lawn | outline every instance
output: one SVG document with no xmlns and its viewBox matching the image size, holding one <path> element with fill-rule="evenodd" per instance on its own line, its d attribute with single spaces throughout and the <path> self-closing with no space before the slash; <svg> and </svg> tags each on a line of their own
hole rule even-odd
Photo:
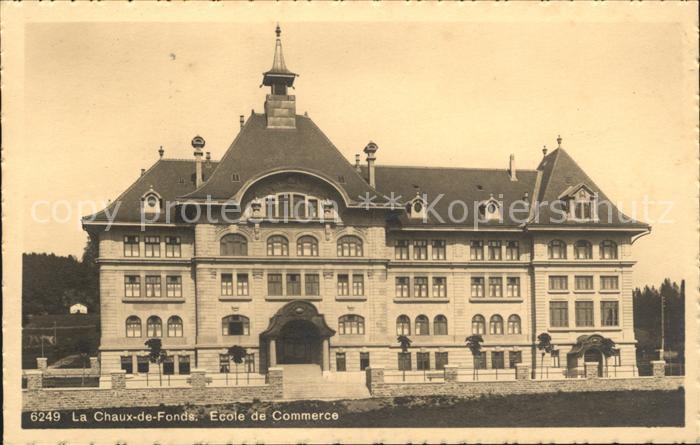
<svg viewBox="0 0 700 445">
<path fill-rule="evenodd" d="M 465 399 L 446 396 L 382 398 L 359 400 L 232 403 L 219 405 L 92 410 L 62 411 L 61 421 L 51 426 L 59 428 L 211 427 L 455 427 L 561 427 L 684 426 L 684 390 L 676 391 L 638 391 L 540 394 L 501 396 L 487 396 L 476 399 Z M 153 422 L 135 420 L 128 422 L 97 422 L 92 419 L 96 411 L 118 414 L 150 414 L 156 417 L 159 412 L 171 417 L 171 421 Z M 337 413 L 337 420 L 299 420 L 273 421 L 274 412 L 278 415 L 297 413 Z M 23 413 L 23 428 L 35 428 L 43 425 L 31 423 L 28 413 Z M 86 414 L 86 422 L 74 423 L 69 418 Z M 260 420 L 260 413 L 266 414 L 266 420 Z M 189 420 L 182 420 L 183 414 L 189 415 Z M 258 413 L 258 421 L 253 419 L 253 413 Z"/>
</svg>

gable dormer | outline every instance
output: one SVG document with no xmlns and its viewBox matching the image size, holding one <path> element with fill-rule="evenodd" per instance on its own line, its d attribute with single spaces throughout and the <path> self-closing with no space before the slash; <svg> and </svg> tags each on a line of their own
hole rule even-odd
<svg viewBox="0 0 700 445">
<path fill-rule="evenodd" d="M 427 217 L 427 204 L 424 196 L 422 196 L 417 192 L 416 195 L 412 200 L 408 202 L 406 208 L 409 218 L 413 220 L 426 219 Z"/>
<path fill-rule="evenodd" d="M 162 206 L 163 201 L 161 195 L 159 194 L 151 187 L 147 192 L 142 195 L 141 200 L 141 210 L 143 214 L 150 215 L 158 214 L 161 212 Z"/>
<path fill-rule="evenodd" d="M 481 201 L 478 205 L 479 216 L 482 220 L 487 221 L 502 220 L 502 206 L 500 202 L 494 198 L 492 193 L 488 200 Z"/>
<path fill-rule="evenodd" d="M 584 183 L 581 183 L 568 188 L 558 197 L 562 202 L 567 213 L 567 218 L 572 221 L 598 221 L 597 208 L 597 193 Z"/>
</svg>

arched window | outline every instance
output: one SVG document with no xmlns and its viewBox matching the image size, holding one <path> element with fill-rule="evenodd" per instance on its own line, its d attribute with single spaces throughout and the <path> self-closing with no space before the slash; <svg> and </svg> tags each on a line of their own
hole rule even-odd
<svg viewBox="0 0 700 445">
<path fill-rule="evenodd" d="M 247 240 L 244 236 L 237 234 L 228 234 L 221 238 L 220 243 L 220 256 L 248 256 Z"/>
<path fill-rule="evenodd" d="M 318 256 L 318 242 L 315 237 L 309 236 L 301 236 L 297 241 L 297 256 Z"/>
<path fill-rule="evenodd" d="M 482 315 L 476 314 L 472 319 L 472 334 L 476 334 L 481 335 L 485 334 L 485 319 Z"/>
<path fill-rule="evenodd" d="M 489 329 L 489 334 L 494 335 L 503 335 L 503 319 L 501 316 L 496 314 L 490 318 Z"/>
<path fill-rule="evenodd" d="M 365 332 L 365 324 L 364 319 L 362 316 L 351 314 L 339 317 L 338 328 L 338 333 L 341 335 L 363 335 Z"/>
<path fill-rule="evenodd" d="M 156 316 L 152 316 L 147 319 L 147 337 L 151 338 L 156 337 L 162 337 L 162 322 L 160 318 Z"/>
<path fill-rule="evenodd" d="M 575 259 L 592 259 L 592 248 L 591 243 L 585 240 L 580 240 L 575 243 L 574 247 Z"/>
<path fill-rule="evenodd" d="M 618 259 L 618 248 L 617 244 L 613 241 L 609 240 L 601 241 L 600 248 L 600 255 L 601 259 Z"/>
<path fill-rule="evenodd" d="M 447 318 L 443 315 L 437 315 L 434 319 L 433 325 L 434 335 L 447 335 L 448 333 Z"/>
<path fill-rule="evenodd" d="M 338 240 L 337 245 L 337 255 L 340 257 L 358 257 L 363 255 L 363 245 L 362 240 L 355 236 L 343 236 Z"/>
<path fill-rule="evenodd" d="M 182 319 L 178 316 L 172 316 L 168 319 L 167 326 L 167 333 L 168 337 L 183 337 L 183 324 Z"/>
<path fill-rule="evenodd" d="M 567 255 L 566 254 L 566 243 L 560 240 L 551 240 L 548 246 L 548 255 L 550 259 L 566 259 Z"/>
<path fill-rule="evenodd" d="M 415 327 L 415 335 L 429 335 L 429 320 L 427 316 L 423 315 L 416 316 Z"/>
<path fill-rule="evenodd" d="M 239 315 L 230 315 L 222 319 L 222 336 L 249 335 L 249 320 L 247 317 Z"/>
<path fill-rule="evenodd" d="M 508 320 L 507 331 L 508 334 L 521 334 L 521 320 L 519 316 L 515 314 L 509 316 Z"/>
<path fill-rule="evenodd" d="M 405 315 L 400 315 L 396 321 L 396 327 L 397 335 L 407 335 L 405 336 L 411 335 L 411 323 L 409 317 Z"/>
<path fill-rule="evenodd" d="M 275 235 L 268 238 L 267 243 L 267 256 L 288 256 L 288 240 L 283 236 L 279 235 Z"/>
<path fill-rule="evenodd" d="M 142 335 L 141 321 L 139 317 L 135 316 L 129 316 L 126 320 L 126 337 L 133 337 L 131 338 L 141 337 Z"/>
</svg>

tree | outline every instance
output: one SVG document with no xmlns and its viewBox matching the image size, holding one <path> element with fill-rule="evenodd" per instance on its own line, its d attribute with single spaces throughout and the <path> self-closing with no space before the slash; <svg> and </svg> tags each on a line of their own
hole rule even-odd
<svg viewBox="0 0 700 445">
<path fill-rule="evenodd" d="M 236 385 L 238 385 L 238 365 L 243 362 L 243 360 L 246 356 L 247 352 L 245 348 L 235 345 L 228 349 L 228 355 L 233 361 L 236 365 Z"/>
<path fill-rule="evenodd" d="M 465 340 L 467 348 L 471 351 L 474 360 L 473 375 L 474 380 L 478 374 L 477 370 L 476 361 L 477 356 L 479 356 L 481 349 L 481 344 L 484 341 L 482 335 L 475 334 L 466 338 Z"/>
<path fill-rule="evenodd" d="M 599 347 L 600 352 L 603 354 L 605 361 L 606 377 L 608 373 L 608 358 L 614 354 L 616 350 L 616 345 L 612 339 L 605 337 L 602 341 Z"/>
<path fill-rule="evenodd" d="M 149 347 L 149 352 L 148 357 L 150 362 L 158 365 L 159 375 L 159 382 L 162 387 L 162 363 L 168 354 L 162 348 L 162 343 L 161 339 L 155 338 L 151 338 L 145 342 L 145 346 Z"/>
<path fill-rule="evenodd" d="M 543 370 L 544 364 L 543 366 L 544 357 L 547 352 L 551 354 L 553 350 L 553 346 L 551 342 L 551 336 L 545 332 L 538 335 L 537 340 L 538 338 L 537 349 L 542 351 L 541 356 L 541 379 L 543 376 Z"/>
<path fill-rule="evenodd" d="M 86 363 L 88 356 L 92 348 L 90 344 L 86 338 L 82 337 L 77 340 L 75 345 L 75 349 L 81 357 L 82 365 L 83 370 L 81 380 L 81 386 L 84 386 L 85 373 Z"/>
<path fill-rule="evenodd" d="M 398 342 L 402 352 L 401 353 L 403 358 L 407 353 L 408 355 L 408 349 L 410 346 L 412 342 L 407 336 L 403 335 L 399 335 L 397 338 L 397 342 Z M 405 381 L 405 373 L 406 369 L 405 362 L 402 367 L 403 373 L 403 381 Z"/>
</svg>

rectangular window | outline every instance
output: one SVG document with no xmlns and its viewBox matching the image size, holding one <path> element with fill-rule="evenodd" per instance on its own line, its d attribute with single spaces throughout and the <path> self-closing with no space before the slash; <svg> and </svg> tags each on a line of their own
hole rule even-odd
<svg viewBox="0 0 700 445">
<path fill-rule="evenodd" d="M 396 297 L 409 297 L 409 277 L 396 277 L 395 281 L 396 285 Z"/>
<path fill-rule="evenodd" d="M 233 292 L 233 274 L 221 274 L 221 296 L 230 296 L 234 295 Z"/>
<path fill-rule="evenodd" d="M 593 314 L 593 310 L 594 310 L 592 301 L 576 301 L 575 304 L 575 309 L 576 327 L 590 327 L 594 326 Z"/>
<path fill-rule="evenodd" d="M 180 276 L 166 276 L 166 293 L 167 297 L 182 297 L 182 281 Z"/>
<path fill-rule="evenodd" d="M 418 298 L 424 298 L 428 297 L 428 277 L 414 277 L 414 296 Z"/>
<path fill-rule="evenodd" d="M 512 298 L 518 298 L 521 296 L 520 291 L 520 277 L 507 277 L 507 297 Z"/>
<path fill-rule="evenodd" d="M 139 257 L 139 237 L 134 235 L 128 235 L 124 237 L 124 257 Z"/>
<path fill-rule="evenodd" d="M 141 374 L 144 373 L 148 373 L 149 371 L 149 360 L 148 356 L 138 356 L 137 359 L 137 373 Z"/>
<path fill-rule="evenodd" d="M 319 208 L 318 200 L 316 199 L 308 199 L 307 206 L 307 218 L 310 219 L 318 218 L 319 214 L 318 210 Z"/>
<path fill-rule="evenodd" d="M 320 295 L 319 278 L 319 274 L 305 274 L 305 295 L 310 296 L 316 296 Z"/>
<path fill-rule="evenodd" d="M 448 352 L 435 352 L 435 368 L 436 370 L 440 370 L 444 369 L 445 365 L 448 365 Z"/>
<path fill-rule="evenodd" d="M 366 368 L 370 366 L 370 356 L 369 352 L 360 352 L 360 369 L 364 371 Z"/>
<path fill-rule="evenodd" d="M 501 241 L 488 241 L 488 260 L 495 260 L 500 261 L 502 258 L 501 245 Z"/>
<path fill-rule="evenodd" d="M 504 359 L 504 352 L 502 351 L 492 351 L 491 354 L 491 359 L 492 369 L 503 369 L 505 368 Z"/>
<path fill-rule="evenodd" d="M 306 218 L 306 199 L 304 195 L 299 195 L 295 194 L 292 198 L 293 198 L 292 206 L 293 212 L 293 218 Z"/>
<path fill-rule="evenodd" d="M 345 372 L 346 370 L 346 355 L 345 353 L 337 352 L 336 355 L 336 371 L 341 372 Z"/>
<path fill-rule="evenodd" d="M 591 219 L 591 203 L 583 201 L 575 201 L 575 218 L 580 220 L 584 220 Z"/>
<path fill-rule="evenodd" d="M 420 370 L 429 370 L 430 368 L 430 353 L 428 352 L 418 352 L 416 353 L 417 359 L 417 369 Z"/>
<path fill-rule="evenodd" d="M 601 326 L 619 326 L 619 305 L 617 301 L 601 301 Z"/>
<path fill-rule="evenodd" d="M 133 363 L 132 356 L 128 355 L 126 356 L 121 356 L 120 359 L 121 366 L 121 370 L 123 370 L 128 374 L 133 374 Z"/>
<path fill-rule="evenodd" d="M 161 297 L 161 276 L 145 276 L 146 293 L 146 297 Z"/>
<path fill-rule="evenodd" d="M 593 276 L 575 276 L 575 290 L 593 290 Z"/>
<path fill-rule="evenodd" d="M 229 373 L 230 371 L 230 358 L 228 354 L 219 354 L 219 365 L 220 373 Z"/>
<path fill-rule="evenodd" d="M 280 194 L 278 197 L 276 216 L 278 218 L 282 218 L 287 219 L 291 216 L 290 207 L 290 194 Z"/>
<path fill-rule="evenodd" d="M 549 289 L 555 291 L 564 290 L 568 290 L 568 276 L 549 276 Z"/>
<path fill-rule="evenodd" d="M 438 298 L 447 298 L 446 287 L 446 277 L 433 277 L 433 286 L 432 290 L 433 294 L 433 297 Z"/>
<path fill-rule="evenodd" d="M 618 276 L 600 276 L 600 290 L 619 290 L 619 283 Z"/>
<path fill-rule="evenodd" d="M 474 368 L 477 369 L 485 369 L 487 368 L 486 363 L 486 353 L 485 351 L 481 351 L 477 353 L 477 354 L 473 356 L 474 362 Z"/>
<path fill-rule="evenodd" d="M 568 302 L 564 301 L 550 301 L 550 327 L 568 327 Z"/>
<path fill-rule="evenodd" d="M 279 296 L 283 295 L 282 274 L 276 273 L 269 273 L 268 276 L 268 295 L 275 296 Z"/>
<path fill-rule="evenodd" d="M 470 246 L 470 259 L 473 261 L 479 261 L 484 259 L 483 245 L 483 241 L 471 241 Z"/>
<path fill-rule="evenodd" d="M 614 349 L 613 352 L 613 366 L 621 366 L 621 353 L 620 349 Z"/>
<path fill-rule="evenodd" d="M 160 257 L 160 236 L 146 236 L 144 242 L 145 240 L 145 257 Z"/>
<path fill-rule="evenodd" d="M 411 353 L 409 352 L 399 352 L 398 355 L 398 369 L 401 371 L 409 371 L 412 369 L 411 358 Z"/>
<path fill-rule="evenodd" d="M 446 240 L 432 240 L 432 260 L 446 260 Z"/>
<path fill-rule="evenodd" d="M 125 275 L 125 297 L 140 297 L 140 276 L 136 275 Z"/>
<path fill-rule="evenodd" d="M 180 237 L 176 236 L 165 236 L 165 257 L 181 257 L 181 241 Z"/>
<path fill-rule="evenodd" d="M 484 277 L 471 277 L 471 297 L 475 298 L 479 298 L 484 297 Z"/>
<path fill-rule="evenodd" d="M 516 261 L 519 260 L 519 242 L 517 241 L 507 241 L 506 246 L 506 260 L 512 261 Z"/>
<path fill-rule="evenodd" d="M 286 274 L 286 282 L 287 290 L 286 294 L 290 296 L 297 296 L 301 295 L 301 278 L 300 274 L 292 273 Z"/>
<path fill-rule="evenodd" d="M 349 278 L 348 274 L 337 274 L 337 291 L 339 296 L 349 296 Z"/>
<path fill-rule="evenodd" d="M 400 260 L 409 260 L 409 244 L 408 240 L 397 240 L 395 246 L 395 259 Z"/>
<path fill-rule="evenodd" d="M 551 351 L 552 362 L 552 366 L 557 368 L 560 367 L 560 362 L 559 351 L 558 349 Z"/>
<path fill-rule="evenodd" d="M 503 291 L 502 286 L 503 282 L 502 277 L 489 277 L 489 297 L 494 298 L 498 298 L 503 297 Z"/>
<path fill-rule="evenodd" d="M 509 351 L 509 366 L 512 370 L 513 369 L 515 368 L 517 363 L 522 363 L 522 352 L 520 351 Z"/>
<path fill-rule="evenodd" d="M 413 240 L 413 258 L 417 260 L 427 260 L 428 256 L 428 249 L 426 240 Z"/>
<path fill-rule="evenodd" d="M 236 284 L 237 288 L 237 296 L 249 296 L 249 279 L 247 273 L 238 273 L 237 276 L 237 280 Z"/>
<path fill-rule="evenodd" d="M 245 368 L 246 372 L 251 373 L 256 371 L 255 366 L 255 354 L 253 353 L 247 353 L 245 358 L 244 360 Z"/>
<path fill-rule="evenodd" d="M 162 364 L 162 369 L 163 375 L 174 375 L 175 373 L 175 368 L 174 357 L 170 355 L 164 357 Z"/>
<path fill-rule="evenodd" d="M 365 294 L 364 289 L 364 276 L 360 274 L 353 274 L 352 279 L 352 296 L 362 296 Z"/>
<path fill-rule="evenodd" d="M 190 356 L 188 355 L 180 355 L 178 361 L 178 372 L 179 374 L 184 375 L 190 374 Z"/>
</svg>

